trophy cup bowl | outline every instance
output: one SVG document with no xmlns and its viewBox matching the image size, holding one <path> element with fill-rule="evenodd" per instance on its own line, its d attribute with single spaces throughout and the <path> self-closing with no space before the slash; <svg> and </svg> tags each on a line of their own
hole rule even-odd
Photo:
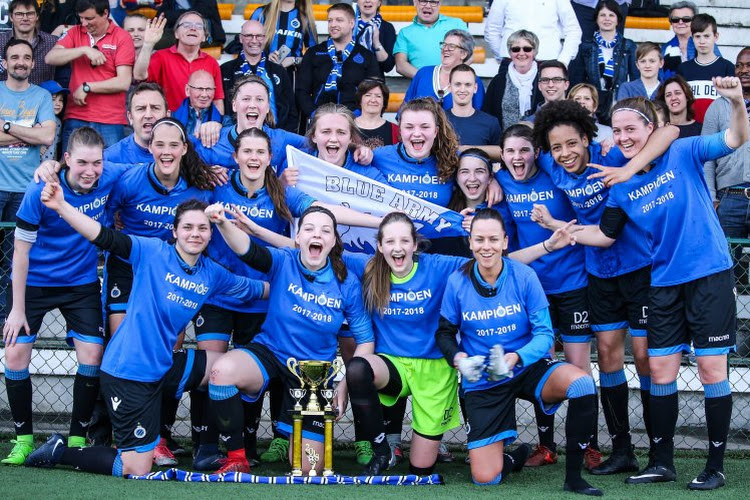
<svg viewBox="0 0 750 500">
<path fill-rule="evenodd" d="M 287 368 L 300 380 L 301 386 L 304 390 L 308 386 L 310 396 L 307 406 L 304 411 L 309 414 L 322 412 L 319 404 L 317 395 L 319 386 L 323 385 L 329 379 L 332 363 L 328 361 L 310 360 L 305 360 L 299 361 L 290 357 L 287 361 Z"/>
</svg>

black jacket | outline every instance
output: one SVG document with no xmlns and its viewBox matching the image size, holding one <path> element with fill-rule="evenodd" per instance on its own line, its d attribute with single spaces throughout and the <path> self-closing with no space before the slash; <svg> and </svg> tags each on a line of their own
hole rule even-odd
<svg viewBox="0 0 750 500">
<path fill-rule="evenodd" d="M 503 128 L 503 120 L 502 103 L 508 79 L 508 69 L 511 62 L 510 58 L 505 58 L 501 61 L 498 73 L 490 82 L 484 97 L 482 108 L 483 111 L 496 117 L 502 130 Z M 538 85 L 539 73 L 533 82 L 530 113 L 533 113 L 544 100 Z"/>
<path fill-rule="evenodd" d="M 210 45 L 216 45 L 220 44 L 223 46 L 226 42 L 226 35 L 223 28 L 218 8 L 218 4 L 216 0 L 190 0 L 191 9 L 201 14 L 208 22 L 210 30 Z M 175 0 L 164 0 L 157 12 L 158 16 L 162 14 L 167 18 L 167 28 L 173 30 L 176 22 L 180 15 L 187 11 L 181 9 Z"/>
<path fill-rule="evenodd" d="M 365 79 L 371 77 L 381 77 L 380 68 L 374 54 L 357 43 L 351 53 L 343 64 L 342 75 L 339 79 L 336 93 L 331 92 L 322 94 L 316 103 L 316 98 L 320 90 L 324 85 L 333 67 L 333 62 L 327 53 L 327 42 L 323 42 L 307 50 L 303 57 L 297 76 L 295 96 L 300 113 L 306 118 L 310 117 L 315 109 L 322 104 L 331 102 L 343 104 L 353 111 L 356 109 L 355 95 L 358 84 Z"/>
<path fill-rule="evenodd" d="M 395 58 L 393 51 L 397 37 L 394 26 L 389 22 L 383 20 L 379 29 L 379 40 L 380 44 L 389 56 L 383 61 L 378 63 L 381 71 L 381 77 L 385 78 L 385 73 L 391 71 L 395 66 Z"/>
<path fill-rule="evenodd" d="M 266 70 L 273 82 L 274 97 L 276 109 L 277 127 L 296 132 L 298 124 L 298 115 L 292 94 L 292 85 L 287 70 L 280 65 L 266 60 Z M 221 65 L 221 72 L 223 81 L 225 114 L 232 114 L 232 97 L 231 92 L 236 81 L 245 75 L 240 71 L 242 60 L 238 57 Z M 254 73 L 257 68 L 250 67 Z"/>
</svg>

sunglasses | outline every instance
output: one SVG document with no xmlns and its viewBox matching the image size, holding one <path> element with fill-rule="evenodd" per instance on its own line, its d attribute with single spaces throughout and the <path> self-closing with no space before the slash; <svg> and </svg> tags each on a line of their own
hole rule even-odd
<svg viewBox="0 0 750 500">
<path fill-rule="evenodd" d="M 510 51 L 513 53 L 518 53 L 522 51 L 526 53 L 530 53 L 533 52 L 534 48 L 529 46 L 522 46 L 524 47 L 517 46 L 513 46 L 515 47 L 511 47 Z"/>
<path fill-rule="evenodd" d="M 688 16 L 685 16 L 681 17 L 674 17 L 670 18 L 670 23 L 672 24 L 676 24 L 680 22 L 687 24 L 690 23 L 693 19 L 693 17 Z"/>
</svg>

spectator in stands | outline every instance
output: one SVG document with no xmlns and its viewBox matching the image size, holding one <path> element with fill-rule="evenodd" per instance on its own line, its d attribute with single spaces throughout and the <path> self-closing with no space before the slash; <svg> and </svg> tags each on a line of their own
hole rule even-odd
<svg viewBox="0 0 750 500">
<path fill-rule="evenodd" d="M 174 33 L 176 41 L 174 46 L 154 52 L 154 47 L 164 31 L 166 18 L 161 17 L 150 20 L 144 37 L 144 42 L 133 69 L 134 78 L 139 81 L 148 80 L 159 84 L 165 92 L 170 111 L 176 111 L 184 100 L 185 86 L 188 82 L 190 74 L 198 70 L 204 70 L 213 76 L 215 92 L 214 103 L 221 114 L 224 112 L 224 94 L 220 69 L 217 60 L 199 49 L 206 38 L 205 23 L 203 17 L 195 11 L 188 11 L 179 16 Z"/>
<path fill-rule="evenodd" d="M 76 7 L 81 23 L 69 29 L 44 59 L 49 65 L 60 66 L 71 63 L 72 73 L 69 87 L 71 92 L 68 98 L 62 136 L 62 148 L 67 151 L 67 140 L 72 131 L 82 126 L 90 126 L 99 132 L 107 147 L 123 138 L 125 119 L 125 94 L 132 81 L 132 68 L 135 56 L 132 38 L 122 29 L 109 20 L 109 0 L 78 0 Z"/>
<path fill-rule="evenodd" d="M 466 23 L 460 19 L 442 15 L 439 13 L 440 0 L 413 0 L 417 12 L 416 16 L 411 24 L 399 30 L 393 51 L 396 65 L 397 72 L 407 78 L 414 78 L 418 70 L 425 66 L 434 66 L 440 64 L 440 53 L 438 48 L 446 33 L 453 29 L 466 29 Z"/>
<path fill-rule="evenodd" d="M 30 75 L 34 66 L 33 49 L 30 43 L 21 39 L 12 39 L 7 44 L 2 53 L 3 60 L 2 64 L 8 76 L 7 82 L 0 82 L 0 161 L 0 222 L 15 222 L 15 216 L 25 191 L 40 160 L 40 145 L 51 146 L 54 141 L 56 127 L 51 95 L 36 85 L 30 83 Z M 4 292 L 9 283 L 10 259 L 13 247 L 12 233 L 3 231 L 2 254 L 0 264 L 0 289 Z M 0 316 L 5 319 L 5 293 L 0 298 Z"/>
<path fill-rule="evenodd" d="M 460 64 L 464 64 L 471 59 L 475 45 L 474 40 L 470 33 L 461 29 L 455 29 L 447 32 L 443 40 L 440 44 L 441 62 L 435 66 L 424 66 L 417 71 L 404 97 L 405 102 L 421 97 L 431 97 L 438 101 L 447 111 L 453 104 L 451 93 L 450 77 L 452 70 Z M 476 77 L 477 90 L 474 95 L 473 107 L 477 109 L 481 108 L 484 96 L 484 87 L 482 81 Z"/>
<path fill-rule="evenodd" d="M 452 96 L 452 107 L 446 111 L 446 115 L 458 137 L 461 150 L 473 147 L 484 150 L 493 160 L 500 161 L 502 154 L 500 143 L 501 130 L 498 121 L 492 116 L 476 108 L 473 103 L 474 98 L 481 83 L 477 84 L 477 77 L 475 72 L 469 65 L 461 64 L 452 69 L 450 76 L 450 92 Z"/>
<path fill-rule="evenodd" d="M 695 44 L 692 38 L 690 26 L 695 15 L 699 13 L 698 7 L 692 1 L 681 1 L 671 4 L 669 12 L 669 20 L 673 31 L 676 35 L 669 41 L 662 45 L 662 53 L 664 58 L 663 79 L 668 78 L 676 74 L 678 66 L 682 63 L 694 59 L 696 56 Z M 714 46 L 714 52 L 717 56 L 721 56 L 718 46 Z"/>
<path fill-rule="evenodd" d="M 533 123 L 534 121 L 534 114 L 542 107 L 548 103 L 565 99 L 567 91 L 570 85 L 567 69 L 563 63 L 554 60 L 542 62 L 539 66 L 539 72 L 538 87 L 542 94 L 544 101 L 538 108 L 534 110 L 534 113 L 524 118 Z"/>
<path fill-rule="evenodd" d="M 633 97 L 643 96 L 648 99 L 653 99 L 660 85 L 659 73 L 664 64 L 662 53 L 658 44 L 651 42 L 643 42 L 638 45 L 636 52 L 636 65 L 640 74 L 640 78 L 629 82 L 622 83 L 617 93 L 617 100 Z"/>
<path fill-rule="evenodd" d="M 666 80 L 659 89 L 656 96 L 656 100 L 664 102 L 668 110 L 668 123 L 677 126 L 680 130 L 679 138 L 696 136 L 701 134 L 702 125 L 695 120 L 694 104 L 695 100 L 694 95 L 688 83 L 679 75 L 674 75 Z"/>
<path fill-rule="evenodd" d="M 271 0 L 266 4 L 257 8 L 252 14 L 251 19 L 261 22 L 265 27 L 266 38 L 264 51 L 272 62 L 282 65 L 293 73 L 301 63 L 303 48 L 308 49 L 317 44 L 317 34 L 312 4 L 312 0 Z M 283 60 L 280 56 L 280 49 L 285 46 L 291 50 Z"/>
<path fill-rule="evenodd" d="M 729 155 L 719 159 L 707 161 L 704 165 L 705 178 L 724 233 L 728 238 L 750 238 L 750 232 L 750 199 L 747 195 L 747 189 L 750 185 L 750 142 Z M 731 105 L 727 98 L 719 98 L 712 103 L 705 116 L 701 135 L 710 135 L 730 127 Z M 750 107 L 750 56 L 750 46 L 746 46 L 738 54 L 735 66 L 735 74 L 740 80 L 745 100 L 746 107 Z"/>
<path fill-rule="evenodd" d="M 55 78 L 55 67 L 47 64 L 44 59 L 46 55 L 54 46 L 57 42 L 56 38 L 50 34 L 39 31 L 37 25 L 39 14 L 39 9 L 36 0 L 11 0 L 9 8 L 9 15 L 13 29 L 0 32 L 0 53 L 2 53 L 8 42 L 13 39 L 27 40 L 33 47 L 33 56 L 34 62 L 29 81 L 36 85 Z M 7 80 L 7 74 L 4 69 L 0 69 L 0 79 Z"/>
<path fill-rule="evenodd" d="M 569 0 L 528 0 L 524 1 L 510 0 L 494 0 L 486 20 L 485 31 L 485 39 L 495 57 L 498 61 L 509 56 L 507 39 L 515 32 L 523 29 L 535 33 L 539 38 L 537 49 L 539 60 L 557 60 L 567 66 L 576 55 L 581 39 L 581 30 Z"/>
<path fill-rule="evenodd" d="M 243 24 L 239 36 L 242 46 L 242 50 L 238 57 L 221 65 L 221 71 L 225 98 L 224 103 L 224 110 L 228 113 L 231 108 L 231 90 L 239 78 L 252 74 L 261 77 L 266 83 L 270 91 L 271 113 L 279 127 L 292 131 L 296 130 L 298 125 L 298 116 L 294 100 L 290 98 L 293 94 L 293 90 L 289 74 L 281 65 L 269 60 L 263 50 L 266 43 L 266 36 L 265 29 L 261 23 L 250 19 Z"/>
<path fill-rule="evenodd" d="M 355 96 L 355 100 L 358 104 L 361 114 L 354 119 L 356 123 L 362 133 L 364 144 L 372 149 L 383 146 L 389 146 L 399 142 L 399 133 L 397 125 L 384 119 L 382 115 L 387 110 L 390 92 L 384 81 L 378 78 L 369 78 L 359 84 Z"/>
<path fill-rule="evenodd" d="M 395 67 L 395 59 L 393 53 L 396 37 L 395 27 L 389 22 L 383 20 L 379 11 L 382 0 L 357 0 L 355 8 L 356 18 L 353 37 L 356 42 L 364 46 L 373 52 L 380 66 L 382 77 Z"/>
<path fill-rule="evenodd" d="M 105 161 L 128 163 L 153 163 L 153 156 L 149 148 L 151 140 L 153 125 L 160 119 L 169 115 L 166 98 L 160 86 L 151 82 L 141 82 L 135 86 L 128 96 L 127 105 L 127 117 L 130 125 L 133 129 L 133 133 L 105 150 L 104 155 Z"/>
<path fill-rule="evenodd" d="M 543 101 L 542 91 L 538 81 L 538 66 L 536 60 L 539 38 L 533 33 L 526 30 L 519 30 L 509 36 L 506 42 L 510 59 L 506 58 L 501 61 L 498 73 L 489 84 L 482 108 L 483 111 L 496 117 L 503 130 L 518 122 L 529 113 L 534 111 Z"/>
<path fill-rule="evenodd" d="M 607 140 L 612 140 L 613 136 L 613 132 L 611 127 L 602 124 L 596 121 L 596 111 L 598 107 L 599 99 L 597 89 L 593 85 L 586 83 L 581 83 L 571 88 L 568 94 L 568 99 L 577 102 L 588 111 L 594 119 L 597 131 L 593 141 L 600 142 Z"/>
<path fill-rule="evenodd" d="M 693 110 L 697 121 L 702 123 L 706 111 L 713 100 L 717 98 L 718 94 L 712 82 L 713 77 L 734 77 L 734 64 L 713 52 L 719 37 L 715 18 L 707 14 L 697 14 L 693 19 L 690 27 L 697 54 L 694 59 L 681 63 L 677 69 L 677 73 L 685 79 L 693 92 L 695 99 Z"/>
<path fill-rule="evenodd" d="M 144 42 L 144 38 L 147 26 L 148 20 L 146 17 L 140 14 L 133 14 L 126 17 L 122 25 L 123 29 L 128 32 L 133 40 L 135 49 L 136 56 L 139 54 Z"/>
<path fill-rule="evenodd" d="M 159 49 L 167 48 L 176 43 L 177 30 L 183 19 L 180 19 L 188 12 L 196 12 L 205 20 L 204 37 L 204 42 L 209 45 L 223 46 L 226 42 L 226 36 L 222 24 L 218 8 L 217 0 L 164 0 L 157 12 L 158 16 L 163 16 L 167 18 L 166 29 L 167 34 L 158 46 Z"/>
<path fill-rule="evenodd" d="M 577 58 L 570 66 L 570 78 L 574 85 L 580 83 L 588 83 L 595 86 L 599 94 L 599 105 L 597 111 L 598 122 L 609 123 L 609 110 L 612 106 L 620 85 L 626 82 L 638 79 L 640 74 L 636 66 L 636 45 L 632 40 L 625 38 L 617 32 L 617 26 L 622 17 L 618 4 L 613 0 L 602 0 L 597 5 L 595 10 L 597 29 L 594 33 L 594 41 L 581 43 Z"/>
<path fill-rule="evenodd" d="M 76 13 L 76 0 L 44 0 L 40 3 L 39 24 L 40 31 L 59 37 L 69 27 L 80 23 L 79 19 Z"/>
<path fill-rule="evenodd" d="M 199 136 L 201 123 L 212 122 L 222 123 L 222 115 L 213 103 L 215 92 L 214 80 L 211 74 L 203 70 L 197 70 L 191 74 L 185 89 L 185 93 L 186 97 L 180 106 L 172 115 L 184 125 L 189 135 Z"/>
<path fill-rule="evenodd" d="M 589 42 L 593 41 L 593 34 L 596 29 L 596 21 L 595 8 L 599 0 L 570 0 L 582 32 L 581 42 Z M 632 0 L 617 0 L 622 16 L 622 21 L 618 25 L 618 32 L 622 35 L 624 31 L 625 20 Z"/>
<path fill-rule="evenodd" d="M 51 80 L 40 83 L 40 86 L 49 92 L 52 96 L 53 110 L 55 117 L 55 137 L 52 146 L 42 146 L 41 151 L 41 161 L 51 160 L 55 161 L 62 156 L 60 149 L 61 141 L 62 123 L 65 101 L 67 94 L 69 94 L 69 90 L 62 87 L 57 81 Z"/>
<path fill-rule="evenodd" d="M 358 83 L 369 77 L 376 77 L 380 75 L 380 69 L 374 54 L 352 39 L 355 20 L 355 13 L 350 4 L 338 3 L 328 8 L 328 22 L 329 36 L 328 40 L 311 48 L 304 54 L 297 81 L 295 95 L 300 112 L 305 120 L 312 116 L 314 111 L 319 105 L 329 102 L 343 104 L 353 111 L 356 107 L 355 95 Z"/>
</svg>

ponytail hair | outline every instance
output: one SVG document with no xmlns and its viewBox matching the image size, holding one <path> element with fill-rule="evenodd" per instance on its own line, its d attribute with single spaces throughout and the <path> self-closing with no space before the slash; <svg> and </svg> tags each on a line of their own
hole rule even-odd
<svg viewBox="0 0 750 500">
<path fill-rule="evenodd" d="M 264 185 L 272 201 L 276 213 L 288 222 L 292 222 L 292 216 L 287 204 L 286 199 L 285 189 L 273 170 L 270 165 L 266 165 L 264 175 Z M 238 135 L 235 144 L 235 153 L 238 153 L 241 147 L 242 140 L 247 137 L 263 139 L 266 143 L 270 157 L 271 151 L 271 141 L 269 136 L 262 130 L 254 127 L 245 130 Z"/>
<path fill-rule="evenodd" d="M 493 220 L 499 222 L 504 233 L 506 232 L 506 228 L 504 220 L 499 212 L 491 208 L 485 208 L 476 211 L 471 222 L 469 234 L 471 235 L 475 223 L 479 220 Z M 475 263 L 476 263 L 476 259 L 472 257 L 461 269 L 466 276 L 470 276 Z M 503 253 L 507 253 L 507 251 Z"/>
<path fill-rule="evenodd" d="M 365 268 L 362 281 L 363 294 L 365 306 L 370 313 L 378 312 L 382 318 L 383 311 L 388 305 L 390 301 L 391 275 L 391 270 L 382 253 L 378 250 L 375 254 L 368 262 Z M 385 216 L 379 226 L 377 236 L 377 242 L 382 243 L 384 228 L 389 224 L 397 222 L 403 222 L 410 226 L 412 237 L 416 243 L 418 240 L 417 232 L 413 222 L 408 216 L 400 212 L 391 212 Z"/>
<path fill-rule="evenodd" d="M 641 96 L 641 97 L 626 98 L 619 101 L 612 107 L 611 114 L 612 118 L 618 111 L 630 111 L 636 113 L 645 126 L 651 123 L 656 129 L 658 125 L 658 111 L 654 103 L 646 98 Z"/>
<path fill-rule="evenodd" d="M 426 97 L 424 98 L 416 98 L 404 104 L 400 111 L 400 116 L 403 117 L 404 113 L 408 111 L 429 111 L 433 116 L 435 121 L 437 133 L 430 153 L 436 157 L 438 168 L 438 177 L 440 181 L 447 182 L 453 178 L 458 167 L 458 154 L 459 142 L 456 134 L 441 105 L 436 102 L 433 98 Z"/>
<path fill-rule="evenodd" d="M 337 228 L 337 221 L 333 213 L 328 209 L 322 206 L 312 205 L 305 210 L 299 218 L 298 225 L 298 231 L 300 230 L 305 218 L 312 213 L 322 213 L 329 217 L 333 223 L 335 239 L 334 245 L 329 253 L 329 257 L 334 274 L 339 282 L 344 282 L 348 275 L 348 271 L 343 260 L 343 253 L 344 249 L 343 242 Z"/>
<path fill-rule="evenodd" d="M 153 126 L 150 144 L 155 140 L 156 131 L 159 126 L 165 127 L 167 126 L 177 128 L 180 132 L 182 142 L 186 145 L 187 149 L 180 161 L 180 176 L 184 178 L 189 186 L 204 190 L 212 190 L 217 180 L 217 176 L 204 161 L 200 158 L 192 144 L 187 138 L 187 134 L 183 125 L 176 119 L 172 117 L 165 117 L 156 121 Z"/>
</svg>

